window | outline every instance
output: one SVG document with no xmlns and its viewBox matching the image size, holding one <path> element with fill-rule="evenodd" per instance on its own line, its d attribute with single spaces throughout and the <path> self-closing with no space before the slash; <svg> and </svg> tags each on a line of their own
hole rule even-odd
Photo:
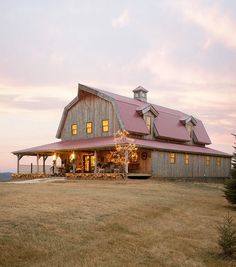
<svg viewBox="0 0 236 267">
<path fill-rule="evenodd" d="M 189 155 L 187 154 L 185 154 L 185 164 L 188 165 L 189 163 Z"/>
<path fill-rule="evenodd" d="M 192 136 L 192 125 L 188 124 L 186 127 L 190 137 Z"/>
<path fill-rule="evenodd" d="M 109 130 L 109 120 L 103 120 L 102 123 L 102 132 L 108 132 Z"/>
<path fill-rule="evenodd" d="M 71 127 L 71 134 L 73 135 L 77 135 L 78 129 L 78 128 L 77 124 L 72 124 Z"/>
<path fill-rule="evenodd" d="M 93 123 L 91 122 L 87 122 L 86 125 L 86 132 L 87 134 L 91 134 L 93 131 Z"/>
<path fill-rule="evenodd" d="M 216 160 L 216 164 L 217 166 L 221 166 L 221 158 L 217 157 Z"/>
<path fill-rule="evenodd" d="M 175 153 L 170 153 L 170 162 L 171 164 L 175 164 L 176 160 L 176 156 Z"/>
<path fill-rule="evenodd" d="M 93 123 L 91 122 L 87 122 L 86 125 L 86 132 L 87 134 L 91 134 L 93 131 Z"/>
<path fill-rule="evenodd" d="M 206 166 L 209 166 L 210 164 L 210 157 L 208 156 L 206 156 L 205 160 Z"/>
<path fill-rule="evenodd" d="M 151 132 L 151 117 L 149 116 L 145 116 L 145 119 L 146 125 L 149 131 L 150 134 Z"/>
</svg>

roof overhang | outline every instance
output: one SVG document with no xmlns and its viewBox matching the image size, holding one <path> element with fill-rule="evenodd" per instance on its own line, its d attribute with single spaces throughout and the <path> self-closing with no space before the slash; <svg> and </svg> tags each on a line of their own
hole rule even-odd
<svg viewBox="0 0 236 267">
<path fill-rule="evenodd" d="M 76 151 L 88 151 L 103 150 L 114 149 L 115 145 L 115 141 L 113 135 L 108 137 L 104 137 L 85 139 L 78 140 L 62 141 L 44 145 L 26 149 L 12 152 L 15 155 L 26 155 L 30 156 L 43 155 L 51 155 L 55 153 L 62 153 Z M 136 139 L 128 138 L 126 143 L 132 143 L 141 148 L 145 148 L 154 150 L 167 151 L 197 154 L 203 154 L 216 156 L 231 157 L 229 154 L 222 152 L 206 147 L 199 146 L 178 144 L 167 142 L 163 142 L 154 140 Z"/>
</svg>

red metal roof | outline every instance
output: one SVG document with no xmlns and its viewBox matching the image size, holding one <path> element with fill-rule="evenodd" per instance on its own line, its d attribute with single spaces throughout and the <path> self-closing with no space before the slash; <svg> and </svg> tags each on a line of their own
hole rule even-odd
<svg viewBox="0 0 236 267">
<path fill-rule="evenodd" d="M 114 139 L 111 135 L 110 137 L 103 137 L 86 139 L 69 141 L 62 141 L 44 145 L 30 148 L 22 150 L 12 152 L 13 154 L 32 155 L 47 153 L 52 153 L 62 151 L 87 150 L 93 150 L 105 148 L 108 149 L 114 147 Z M 182 152 L 211 155 L 226 156 L 231 157 L 231 155 L 209 148 L 198 146 L 190 145 L 176 144 L 164 142 L 140 139 L 133 139 L 133 143 L 134 143 L 139 147 L 147 148 L 151 149 L 171 151 Z"/>
<path fill-rule="evenodd" d="M 136 112 L 137 105 L 132 104 L 120 101 L 116 101 L 116 105 L 119 111 L 125 129 L 129 132 L 137 133 L 142 134 L 149 134 L 146 124 L 142 117 L 139 115 L 137 111 Z"/>
<path fill-rule="evenodd" d="M 136 112 L 140 109 L 145 105 L 151 105 L 157 111 L 158 115 L 154 122 L 154 125 L 157 131 L 158 135 L 162 138 L 174 140 L 185 141 L 190 141 L 189 135 L 187 131 L 185 126 L 181 122 L 182 118 L 191 116 L 180 111 L 168 108 L 153 104 L 147 103 L 134 99 L 108 92 L 99 89 L 95 89 L 113 98 L 117 105 L 122 120 L 127 131 L 140 133 L 147 134 L 147 128 L 143 119 L 141 116 L 136 115 L 134 107 L 136 107 Z M 197 119 L 197 124 L 194 128 L 194 132 L 196 137 L 196 142 L 199 144 L 211 144 L 211 141 L 208 135 L 202 122 Z"/>
<path fill-rule="evenodd" d="M 178 116 L 161 112 L 158 116 L 154 121 L 154 125 L 156 129 L 157 133 L 157 136 L 161 138 L 166 138 L 174 140 L 189 141 L 190 141 L 190 137 L 187 130 L 180 121 Z"/>
<path fill-rule="evenodd" d="M 203 121 L 197 120 L 197 123 L 195 127 L 194 125 L 194 133 L 196 137 L 197 141 L 197 143 L 202 144 L 211 144 L 211 141 L 208 135 L 202 122 Z"/>
<path fill-rule="evenodd" d="M 134 133 L 142 135 L 148 134 L 148 130 L 144 120 L 140 112 L 145 106 L 151 105 L 155 112 L 154 112 L 157 117 L 154 122 L 154 127 L 156 128 L 157 134 L 160 138 L 173 140 L 184 141 L 189 141 L 189 137 L 184 124 L 180 123 L 183 119 L 191 116 L 177 110 L 172 109 L 148 103 L 145 103 L 139 100 L 119 95 L 109 92 L 95 88 L 90 87 L 83 85 L 79 85 L 78 96 L 65 108 L 58 130 L 57 134 L 57 138 L 61 138 L 61 134 L 68 111 L 79 99 L 79 94 L 80 90 L 89 92 L 96 95 L 101 97 L 113 103 L 117 110 L 117 114 L 120 118 L 121 126 L 128 131 Z M 196 126 L 193 129 L 195 137 L 196 137 L 194 141 L 198 144 L 211 144 L 210 138 L 208 136 L 203 124 L 200 120 L 196 120 L 197 122 Z"/>
</svg>

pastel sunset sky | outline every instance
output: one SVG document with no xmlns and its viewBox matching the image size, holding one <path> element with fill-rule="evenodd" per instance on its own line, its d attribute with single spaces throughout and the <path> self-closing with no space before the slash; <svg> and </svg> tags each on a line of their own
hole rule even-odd
<svg viewBox="0 0 236 267">
<path fill-rule="evenodd" d="M 212 142 L 211 147 L 231 154 L 234 139 L 231 133 L 235 133 L 236 117 L 236 0 L 135 0 L 118 1 L 100 0 L 42 0 L 38 1 L 26 0 L 0 0 L 0 145 L 0 171 L 16 171 L 16 157 L 10 152 L 56 141 L 55 136 L 64 106 L 77 95 L 77 83 L 80 83 L 132 97 L 132 90 L 140 85 L 149 90 L 148 97 L 149 102 L 180 110 L 201 119 L 204 123 Z"/>
</svg>

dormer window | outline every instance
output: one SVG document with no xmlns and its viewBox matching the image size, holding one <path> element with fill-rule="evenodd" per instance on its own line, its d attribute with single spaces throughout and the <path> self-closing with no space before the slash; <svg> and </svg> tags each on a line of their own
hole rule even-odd
<svg viewBox="0 0 236 267">
<path fill-rule="evenodd" d="M 187 124 L 186 127 L 190 137 L 192 137 L 192 125 L 191 124 Z"/>
<path fill-rule="evenodd" d="M 151 132 L 151 116 L 146 115 L 145 118 L 146 125 L 149 131 L 150 134 Z"/>
</svg>

